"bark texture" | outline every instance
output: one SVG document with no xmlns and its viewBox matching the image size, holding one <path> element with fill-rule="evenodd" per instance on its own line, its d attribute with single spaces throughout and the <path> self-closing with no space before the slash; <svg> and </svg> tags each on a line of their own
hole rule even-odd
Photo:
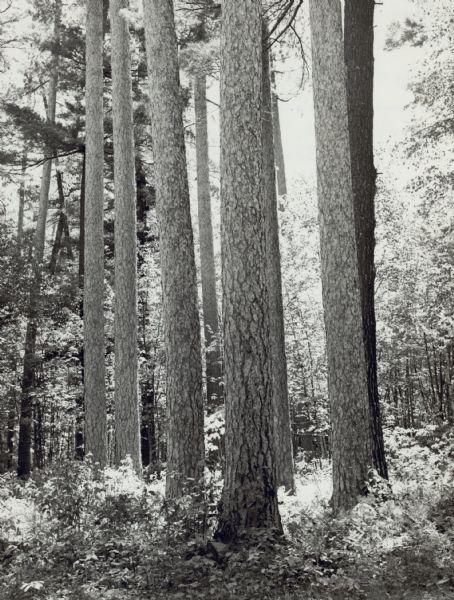
<svg viewBox="0 0 454 600">
<path fill-rule="evenodd" d="M 112 88 L 115 196 L 115 457 L 117 465 L 129 455 L 136 471 L 141 473 L 140 432 L 139 403 L 138 397 L 137 314 L 136 203 L 134 139 L 133 134 L 133 115 L 129 26 L 125 16 L 121 11 L 129 6 L 129 0 L 110 0 L 110 11 L 112 54 Z"/>
<path fill-rule="evenodd" d="M 315 120 L 322 283 L 327 344 L 328 388 L 331 410 L 333 471 L 333 507 L 336 512 L 354 505 L 366 482 L 371 461 L 369 411 L 365 363 L 354 219 L 347 109 L 345 69 L 342 40 L 341 4 L 339 0 L 310 0 L 310 17 L 312 41 L 312 62 Z"/>
<path fill-rule="evenodd" d="M 82 162 L 81 185 L 79 203 L 79 249 L 78 272 L 78 285 L 80 297 L 79 302 L 79 315 L 80 319 L 84 319 L 84 300 L 83 296 L 84 284 L 84 267 L 85 245 L 85 198 L 86 176 L 86 151 L 85 145 L 82 154 Z M 84 443 L 84 391 L 76 398 L 76 417 L 74 443 L 75 445 L 75 458 L 78 460 L 83 460 L 85 452 Z M 81 383 L 83 388 L 85 380 L 84 367 L 84 342 L 82 339 L 78 353 L 80 368 Z"/>
<path fill-rule="evenodd" d="M 271 80 L 272 86 L 271 95 L 272 117 L 274 146 L 276 173 L 278 196 L 287 196 L 287 188 L 285 164 L 282 141 L 279 110 L 279 102 L 278 97 L 275 91 L 275 77 L 274 70 L 271 68 Z"/>
<path fill-rule="evenodd" d="M 34 246 L 33 263 L 34 277 L 30 290 L 25 341 L 19 427 L 18 458 L 17 472 L 19 477 L 25 478 L 29 476 L 32 467 L 31 454 L 33 415 L 33 391 L 35 384 L 36 347 L 39 301 L 41 290 L 41 270 L 44 254 L 47 217 L 52 161 L 49 157 L 53 155 L 53 148 L 47 147 L 44 150 L 44 162 L 41 180 L 38 219 L 34 239 Z M 59 59 L 57 52 L 52 58 L 50 69 L 50 75 L 47 100 L 47 123 L 55 123 Z M 55 5 L 54 32 L 54 41 L 58 46 L 60 39 L 61 13 L 61 0 L 56 0 Z"/>
<path fill-rule="evenodd" d="M 264 24 L 262 55 L 262 75 L 263 119 L 262 123 L 263 157 L 263 197 L 265 205 L 265 221 L 267 264 L 267 276 L 269 301 L 271 368 L 271 375 L 273 399 L 275 456 L 278 485 L 284 485 L 288 491 L 294 491 L 293 455 L 288 396 L 287 367 L 285 348 L 284 320 L 282 294 L 281 262 L 279 242 L 279 226 L 277 212 L 276 177 L 273 137 L 272 102 L 270 74 L 270 56 L 268 46 L 268 32 Z"/>
<path fill-rule="evenodd" d="M 223 5 L 221 37 L 221 223 L 226 424 L 225 443 L 225 477 L 220 518 L 216 536 L 226 542 L 255 528 L 281 529 L 276 490 L 273 433 L 273 419 L 266 256 L 265 215 L 262 174 L 262 35 L 261 4 L 259 0 L 226 1 Z"/>
<path fill-rule="evenodd" d="M 144 9 L 148 70 L 150 81 L 150 95 L 151 117 L 160 241 L 163 301 L 164 338 L 167 360 L 167 397 L 168 427 L 166 492 L 168 497 L 179 496 L 187 484 L 191 484 L 191 479 L 198 481 L 203 476 L 204 444 L 202 380 L 200 328 L 193 237 L 190 210 L 178 61 L 172 0 L 144 0 Z"/>
<path fill-rule="evenodd" d="M 85 212 L 84 271 L 84 371 L 85 406 L 85 454 L 91 454 L 94 462 L 104 466 L 107 462 L 107 426 L 105 380 L 104 302 L 104 178 L 103 173 L 104 153 L 103 100 L 103 4 L 98 0 L 87 0 L 86 67 L 86 131 Z"/>
<path fill-rule="evenodd" d="M 347 78 L 347 97 L 355 223 L 362 309 L 364 343 L 365 347 L 369 401 L 371 416 L 371 427 L 373 459 L 375 468 L 382 477 L 388 478 L 383 436 L 377 375 L 376 322 L 375 315 L 375 271 L 374 260 L 375 238 L 375 210 L 374 203 L 376 188 L 376 170 L 374 165 L 373 142 L 373 95 L 374 61 L 373 51 L 374 37 L 374 0 L 346 0 L 345 5 L 344 32 L 344 48 Z"/>
<path fill-rule="evenodd" d="M 206 76 L 201 73 L 194 77 L 194 98 L 196 130 L 197 186 L 201 271 L 203 312 L 205 343 L 206 366 L 207 410 L 212 411 L 223 404 L 222 371 L 222 362 L 219 345 L 219 327 L 216 285 L 216 279 L 213 244 L 213 236 L 209 171 L 208 134 L 206 88 Z"/>
</svg>

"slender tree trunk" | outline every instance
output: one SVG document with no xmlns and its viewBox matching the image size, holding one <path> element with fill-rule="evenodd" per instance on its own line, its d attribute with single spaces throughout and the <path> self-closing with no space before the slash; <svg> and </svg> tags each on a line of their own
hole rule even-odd
<svg viewBox="0 0 454 600">
<path fill-rule="evenodd" d="M 79 289 L 81 292 L 81 300 L 79 310 L 80 317 L 83 318 L 83 287 L 84 271 L 85 267 L 84 263 L 85 255 L 85 216 L 86 194 L 86 148 L 84 148 L 82 156 L 82 164 L 81 185 L 79 203 L 79 225 L 80 229 L 79 240 L 79 252 L 78 275 L 78 281 Z"/>
<path fill-rule="evenodd" d="M 177 48 L 172 0 L 145 0 L 144 5 L 145 26 L 150 92 L 151 116 L 157 199 L 157 209 L 160 231 L 160 246 L 163 300 L 164 337 L 167 359 L 167 392 L 168 428 L 166 492 L 169 498 L 181 495 L 185 485 L 191 483 L 190 477 L 197 482 L 203 477 L 204 453 L 204 435 L 200 328 L 193 237 L 190 209 Z"/>
<path fill-rule="evenodd" d="M 83 297 L 84 281 L 84 257 L 85 253 L 84 249 L 85 243 L 85 191 L 86 169 L 86 154 L 84 148 L 82 156 L 82 165 L 81 186 L 79 204 L 79 227 L 80 229 L 79 238 L 78 284 L 80 297 L 79 304 L 79 315 L 80 319 L 84 319 L 84 301 Z M 75 434 L 74 446 L 75 450 L 75 458 L 82 461 L 84 457 L 84 394 L 83 390 L 85 378 L 84 373 L 84 343 L 82 339 L 78 352 L 79 358 L 82 388 L 82 392 L 76 399 L 76 411 Z"/>
<path fill-rule="evenodd" d="M 225 447 L 225 476 L 221 512 L 216 536 L 223 541 L 229 541 L 256 528 L 281 529 L 278 507 L 274 457 L 269 308 L 268 302 L 265 221 L 265 202 L 263 197 L 262 114 L 262 38 L 261 2 L 257 0 L 239 0 L 223 4 L 221 43 L 221 227 L 226 422 Z"/>
<path fill-rule="evenodd" d="M 85 212 L 84 277 L 84 375 L 85 401 L 85 454 L 92 453 L 93 461 L 103 466 L 107 463 L 107 425 L 105 379 L 104 301 L 104 182 L 103 175 L 104 153 L 103 100 L 103 4 L 98 0 L 87 0 L 86 67 L 86 152 Z"/>
<path fill-rule="evenodd" d="M 14 390 L 9 401 L 7 421 L 7 438 L 6 442 L 7 446 L 8 459 L 7 468 L 10 469 L 13 467 L 14 457 L 14 448 L 16 432 L 17 404 L 16 397 L 16 393 Z"/>
<path fill-rule="evenodd" d="M 347 97 L 355 223 L 363 323 L 363 331 L 366 360 L 369 402 L 371 415 L 372 448 L 374 465 L 379 474 L 384 478 L 388 478 L 383 436 L 377 375 L 376 325 L 375 314 L 375 275 L 374 256 L 375 238 L 374 234 L 375 224 L 374 200 L 376 189 L 376 170 L 374 165 L 373 144 L 373 86 L 374 64 L 373 50 L 374 36 L 374 0 L 345 0 L 344 45 L 347 79 Z"/>
<path fill-rule="evenodd" d="M 271 98 L 272 120 L 273 130 L 274 148 L 276 172 L 277 186 L 278 196 L 287 196 L 287 187 L 285 165 L 280 122 L 279 105 L 278 97 L 275 91 L 275 73 L 273 69 L 271 69 L 271 83 L 272 87 L 271 92 Z"/>
<path fill-rule="evenodd" d="M 62 175 L 57 166 L 56 173 L 57 186 L 59 198 L 60 210 L 58 222 L 49 265 L 49 269 L 51 274 L 55 273 L 57 266 L 59 255 L 64 243 L 67 248 L 68 258 L 72 258 L 72 250 L 69 235 L 69 229 L 67 216 L 65 212 L 65 206 Z"/>
<path fill-rule="evenodd" d="M 111 0 L 110 9 L 112 52 L 112 89 L 114 152 L 115 214 L 115 454 L 117 465 L 129 455 L 136 471 L 141 473 L 140 426 L 137 369 L 138 358 L 137 353 L 138 338 L 137 291 L 136 206 L 135 171 L 131 69 L 128 22 L 121 11 L 129 6 L 128 0 Z"/>
<path fill-rule="evenodd" d="M 144 466 L 151 466 L 154 470 L 156 467 L 157 456 L 156 447 L 155 409 L 155 398 L 153 381 L 147 381 L 142 394 L 142 401 L 141 444 L 141 448 L 142 462 Z"/>
<path fill-rule="evenodd" d="M 110 24 L 109 19 L 109 0 L 102 0 L 103 8 L 103 31 L 105 35 L 106 33 L 107 32 L 108 32 Z"/>
<path fill-rule="evenodd" d="M 222 362 L 219 344 L 219 328 L 216 286 L 216 279 L 213 244 L 213 233 L 211 211 L 211 200 L 209 174 L 208 132 L 206 94 L 206 75 L 201 73 L 194 77 L 194 98 L 196 129 L 197 182 L 201 272 L 206 364 L 207 406 L 208 411 L 212 411 L 223 404 L 222 373 Z"/>
<path fill-rule="evenodd" d="M 17 238 L 17 242 L 19 250 L 20 251 L 22 243 L 24 217 L 25 199 L 26 186 L 25 179 L 27 162 L 27 158 L 28 154 L 26 146 L 24 142 L 24 148 L 22 153 L 21 170 L 21 178 L 19 192 L 19 204 L 18 215 Z"/>
<path fill-rule="evenodd" d="M 41 181 L 38 218 L 35 234 L 33 263 L 34 267 L 34 279 L 31 285 L 29 300 L 24 355 L 20 414 L 17 473 L 19 477 L 25 478 L 30 475 L 32 465 L 31 456 L 32 429 L 33 419 L 33 390 L 35 383 L 36 347 L 38 311 L 41 289 L 41 270 L 44 253 L 49 194 L 52 164 L 53 148 L 48 147 L 44 148 L 44 163 Z M 59 57 L 57 53 L 52 57 L 47 102 L 47 123 L 55 123 Z M 54 40 L 57 45 L 60 39 L 61 11 L 61 0 L 56 0 L 55 5 L 54 34 Z"/>
<path fill-rule="evenodd" d="M 351 508 L 365 486 L 371 461 L 370 428 L 359 283 L 354 221 L 346 91 L 345 68 L 342 41 L 341 5 L 339 0 L 310 0 L 310 11 L 317 162 L 322 284 L 327 343 L 328 387 L 331 409 L 333 468 L 333 506 L 335 511 Z"/>
<path fill-rule="evenodd" d="M 268 293 L 269 297 L 270 328 L 271 372 L 273 398 L 275 454 L 277 475 L 277 484 L 285 486 L 288 491 L 294 491 L 292 436 L 291 432 L 288 395 L 287 366 L 285 348 L 284 320 L 282 295 L 281 262 L 279 242 L 279 226 L 277 212 L 276 177 L 273 137 L 272 104 L 270 78 L 270 58 L 268 46 L 269 41 L 266 24 L 263 26 L 262 70 L 263 119 L 262 128 L 263 162 L 263 195 L 265 206 L 265 219 Z"/>
</svg>

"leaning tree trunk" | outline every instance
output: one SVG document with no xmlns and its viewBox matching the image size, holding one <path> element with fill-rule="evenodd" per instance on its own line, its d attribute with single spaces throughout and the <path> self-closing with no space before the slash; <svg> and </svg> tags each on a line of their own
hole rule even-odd
<svg viewBox="0 0 454 600">
<path fill-rule="evenodd" d="M 36 344 L 38 321 L 38 312 L 41 289 L 41 271 L 44 254 L 45 240 L 52 161 L 53 148 L 46 147 L 44 153 L 44 163 L 41 181 L 38 218 L 34 240 L 34 246 L 33 265 L 34 277 L 30 290 L 25 341 L 21 398 L 18 451 L 18 463 L 17 472 L 19 477 L 27 478 L 31 471 L 31 454 L 33 411 L 33 391 L 35 384 Z M 52 57 L 47 102 L 47 122 L 51 124 L 55 122 L 59 59 L 57 51 Z M 54 34 L 54 41 L 57 46 L 60 40 L 61 12 L 61 0 L 56 0 L 55 5 Z"/>
<path fill-rule="evenodd" d="M 223 541 L 229 541 L 255 528 L 281 529 L 278 507 L 274 457 L 269 308 L 268 302 L 265 221 L 265 202 L 263 196 L 262 141 L 262 28 L 260 0 L 226 1 L 223 6 L 221 42 L 221 224 L 225 392 L 226 411 L 225 456 L 225 475 L 221 512 L 216 536 Z"/>
<path fill-rule="evenodd" d="M 311 0 L 310 9 L 317 164 L 322 284 L 327 345 L 328 387 L 331 409 L 333 474 L 333 507 L 336 512 L 354 505 L 366 482 L 371 458 L 369 412 L 363 338 L 354 220 L 347 110 L 345 70 L 342 42 L 341 5 L 339 0 Z"/>
<path fill-rule="evenodd" d="M 85 174 L 84 271 L 83 279 L 84 287 L 84 379 L 85 401 L 85 454 L 91 454 L 94 462 L 104 466 L 107 462 L 107 425 L 105 379 L 104 303 L 104 177 L 103 173 L 104 159 L 103 94 L 103 4 L 98 0 L 87 0 L 86 67 L 86 170 Z"/>
<path fill-rule="evenodd" d="M 190 209 L 178 60 L 177 47 L 172 0 L 144 0 L 145 26 L 150 93 L 151 117 L 160 241 L 163 301 L 164 339 L 167 358 L 167 398 L 168 424 L 166 492 L 168 497 L 178 497 L 187 485 L 202 479 L 204 460 L 204 436 L 200 328 L 193 237 Z"/>
<path fill-rule="evenodd" d="M 376 188 L 376 170 L 374 165 L 373 144 L 373 94 L 374 60 L 373 52 L 374 36 L 374 0 L 367 0 L 363 3 L 356 0 L 345 0 L 344 45 L 347 79 L 347 96 L 354 208 L 360 286 L 362 306 L 363 330 L 366 360 L 369 403 L 371 416 L 372 447 L 374 466 L 382 477 L 388 478 L 383 436 L 377 375 L 377 359 L 375 305 L 375 274 L 374 259 L 375 237 L 375 218 L 374 203 Z"/>
<path fill-rule="evenodd" d="M 223 405 L 222 372 L 222 363 L 219 344 L 219 330 L 215 265 L 214 259 L 210 185 L 209 174 L 208 132 L 206 90 L 206 76 L 202 73 L 197 73 L 194 79 L 194 97 L 196 133 L 197 181 L 200 249 L 203 313 L 205 341 L 207 401 L 207 409 L 211 412 L 218 407 Z"/>
<path fill-rule="evenodd" d="M 267 274 L 269 301 L 270 326 L 271 374 L 273 397 L 275 454 L 276 461 L 277 483 L 285 486 L 288 491 L 294 491 L 293 455 L 288 396 L 287 367 L 285 348 L 284 321 L 282 295 L 281 262 L 279 242 L 279 226 L 277 214 L 276 177 L 273 137 L 272 102 L 270 75 L 270 56 L 268 46 L 269 42 L 267 28 L 264 23 L 263 34 L 262 67 L 263 120 L 262 124 L 263 162 L 263 194 L 265 205 L 265 220 L 267 263 Z"/>
<path fill-rule="evenodd" d="M 276 172 L 277 186 L 278 196 L 287 196 L 287 187 L 285 165 L 280 122 L 279 103 L 278 96 L 275 90 L 275 74 L 273 69 L 271 69 L 271 81 L 272 87 L 271 96 L 272 118 L 273 130 L 274 148 Z"/>
<path fill-rule="evenodd" d="M 134 152 L 131 65 L 129 42 L 129 28 L 125 15 L 120 12 L 128 7 L 129 0 L 110 0 L 110 13 L 112 49 L 112 92 L 114 160 L 115 210 L 115 423 L 115 457 L 117 465 L 129 455 L 136 471 L 141 473 L 140 426 L 138 388 L 138 380 L 137 329 L 138 325 L 137 306 L 136 194 L 135 183 L 135 157 Z"/>
</svg>

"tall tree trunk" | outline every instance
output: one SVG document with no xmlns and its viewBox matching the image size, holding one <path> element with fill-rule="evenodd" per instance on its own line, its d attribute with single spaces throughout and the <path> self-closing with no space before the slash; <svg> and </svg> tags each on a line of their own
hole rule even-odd
<svg viewBox="0 0 454 600">
<path fill-rule="evenodd" d="M 138 388 L 137 329 L 138 325 L 137 302 L 136 202 L 131 69 L 128 22 L 121 11 L 129 6 L 128 0 L 111 0 L 110 5 L 112 56 L 112 91 L 114 159 L 115 209 L 115 455 L 117 465 L 129 455 L 136 471 L 141 473 L 140 426 Z"/>
<path fill-rule="evenodd" d="M 226 424 L 225 445 L 225 475 L 221 514 L 216 535 L 221 540 L 228 541 L 255 528 L 281 528 L 277 499 L 273 435 L 273 418 L 266 252 L 265 213 L 262 175 L 262 28 L 260 0 L 240 0 L 223 4 L 221 43 L 221 223 Z"/>
<path fill-rule="evenodd" d="M 327 345 L 328 387 L 331 410 L 333 469 L 333 507 L 336 512 L 354 505 L 366 482 L 371 461 L 370 428 L 362 324 L 354 219 L 347 109 L 345 70 L 342 40 L 341 5 L 339 0 L 311 0 L 310 9 L 317 164 L 322 284 Z"/>
<path fill-rule="evenodd" d="M 374 42 L 374 0 L 346 0 L 345 5 L 344 32 L 344 46 L 347 80 L 347 96 L 354 209 L 363 323 L 363 331 L 366 360 L 369 402 L 371 415 L 372 448 L 374 465 L 380 475 L 384 478 L 388 478 L 383 436 L 377 375 L 376 322 L 375 315 L 375 274 L 374 259 L 375 237 L 375 218 L 374 203 L 376 188 L 376 170 L 374 165 L 373 144 L 373 88 L 374 66 L 373 46 Z"/>
<path fill-rule="evenodd" d="M 38 218 L 34 240 L 34 248 L 33 263 L 34 277 L 30 290 L 24 353 L 18 448 L 18 463 L 17 472 L 19 477 L 27 478 L 30 474 L 32 462 L 31 457 L 32 428 L 33 418 L 33 390 L 35 383 L 35 372 L 36 358 L 35 354 L 38 322 L 38 311 L 41 289 L 41 270 L 44 253 L 50 182 L 51 177 L 53 148 L 47 147 L 44 150 L 44 163 L 41 181 Z M 59 60 L 58 52 L 52 57 L 47 102 L 47 123 L 55 123 Z M 54 32 L 54 41 L 57 46 L 60 40 L 61 12 L 61 0 L 56 0 L 55 5 Z"/>
<path fill-rule="evenodd" d="M 219 344 L 219 328 L 216 286 L 216 279 L 213 244 L 213 233 L 211 211 L 211 200 L 209 174 L 208 132 L 206 90 L 206 75 L 200 72 L 194 79 L 194 98 L 196 129 L 197 183 L 201 271 L 206 364 L 207 408 L 211 412 L 218 407 L 223 405 L 222 372 L 222 363 Z"/>
<path fill-rule="evenodd" d="M 274 148 L 276 172 L 277 186 L 278 196 L 287 196 L 287 187 L 285 165 L 284 155 L 283 150 L 281 128 L 280 124 L 279 103 L 278 97 L 275 91 L 275 74 L 274 69 L 271 68 L 271 83 L 272 87 L 271 92 L 271 98 L 272 120 L 273 130 Z"/>
<path fill-rule="evenodd" d="M 179 496 L 186 484 L 191 484 L 191 479 L 197 482 L 203 477 L 204 454 L 204 435 L 200 328 L 193 237 L 190 209 L 177 48 L 172 0 L 144 0 L 145 26 L 150 93 L 151 116 L 157 199 L 157 211 L 159 223 L 163 302 L 164 338 L 167 361 L 167 392 L 168 428 L 166 492 L 169 498 Z"/>
<path fill-rule="evenodd" d="M 288 395 L 287 368 L 285 348 L 284 320 L 282 294 L 281 263 L 279 240 L 279 226 L 277 212 L 276 177 L 273 137 L 272 105 L 270 75 L 270 58 L 268 46 L 269 42 L 267 28 L 264 22 L 263 31 L 262 68 L 262 92 L 263 102 L 262 111 L 263 115 L 262 130 L 263 160 L 263 197 L 265 205 L 265 219 L 267 270 L 270 322 L 271 377 L 273 397 L 275 454 L 277 475 L 277 484 L 285 486 L 288 491 L 294 491 L 293 456 Z"/>
<path fill-rule="evenodd" d="M 107 425 L 105 379 L 104 301 L 104 182 L 103 175 L 104 153 L 103 100 L 103 4 L 98 0 L 87 0 L 86 67 L 86 151 L 85 216 L 84 273 L 84 378 L 85 400 L 85 454 L 92 454 L 93 461 L 103 466 L 107 463 Z"/>
<path fill-rule="evenodd" d="M 84 300 L 83 298 L 84 280 L 85 230 L 85 196 L 86 174 L 86 152 L 84 146 L 82 157 L 82 163 L 81 186 L 79 204 L 79 227 L 80 229 L 79 238 L 78 284 L 80 297 L 79 302 L 79 315 L 80 319 L 84 319 Z M 82 461 L 84 457 L 84 394 L 83 390 L 85 378 L 84 371 L 84 343 L 82 339 L 78 352 L 80 368 L 82 389 L 82 393 L 77 396 L 76 401 L 76 416 L 74 445 L 75 451 L 75 458 Z"/>
<path fill-rule="evenodd" d="M 19 190 L 19 204 L 18 215 L 17 238 L 17 242 L 20 253 L 22 242 L 24 217 L 26 185 L 25 181 L 27 161 L 28 152 L 27 151 L 27 147 L 24 142 L 24 148 L 22 153 L 21 168 L 21 178 Z"/>
</svg>

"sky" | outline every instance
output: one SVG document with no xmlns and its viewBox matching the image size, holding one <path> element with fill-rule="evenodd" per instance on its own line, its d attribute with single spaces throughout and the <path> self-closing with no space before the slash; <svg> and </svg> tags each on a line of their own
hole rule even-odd
<svg viewBox="0 0 454 600">
<path fill-rule="evenodd" d="M 412 69 L 417 68 L 420 49 L 410 48 L 401 48 L 390 52 L 383 50 L 391 23 L 401 21 L 414 13 L 414 4 L 408 0 L 384 0 L 383 5 L 377 5 L 375 9 L 375 34 L 374 129 L 374 140 L 377 152 L 389 142 L 396 142 L 400 139 L 403 129 L 409 118 L 405 111 L 405 105 L 411 101 L 412 95 L 408 88 Z M 315 181 L 315 141 L 312 90 L 308 83 L 301 92 L 296 90 L 300 69 L 293 63 L 282 66 L 285 73 L 278 84 L 283 87 L 277 91 L 284 99 L 291 98 L 288 102 L 280 102 L 280 115 L 287 175 L 291 186 L 302 177 L 309 182 Z"/>
<path fill-rule="evenodd" d="M 421 49 L 405 47 L 389 52 L 383 49 L 392 22 L 403 20 L 414 13 L 414 3 L 410 0 L 383 0 L 383 5 L 377 5 L 375 11 L 375 121 L 374 128 L 377 167 L 380 172 L 380 149 L 388 144 L 398 142 L 409 117 L 405 110 L 405 105 L 411 101 L 412 96 L 408 89 L 412 70 L 417 69 Z M 277 81 L 279 95 L 283 100 L 280 104 L 281 125 L 287 174 L 290 190 L 303 178 L 310 184 L 315 183 L 315 141 L 312 96 L 312 91 L 309 79 L 300 89 L 302 62 L 298 55 L 284 62 L 276 60 L 275 65 L 280 74 Z M 213 104 L 209 104 L 210 155 L 215 164 L 219 162 L 219 111 Z M 216 102 L 220 101 L 216 83 L 208 92 L 208 97 Z M 308 2 L 305 1 L 302 22 L 308 24 Z M 10 82 L 21 75 L 13 69 L 7 76 Z M 189 149 L 190 165 L 190 180 L 195 167 Z M 213 183 L 219 183 L 219 176 L 213 168 Z M 309 45 L 309 31 L 305 31 L 304 39 L 307 46 Z M 10 196 L 9 185 L 4 191 L 4 196 Z M 20 60 L 19 52 L 13 59 Z M 17 213 L 15 206 L 9 209 Z M 23 4 L 23 0 L 18 0 L 18 4 Z M 2 81 L 3 90 L 6 82 Z M 187 118 L 192 119 L 190 113 Z"/>
</svg>

